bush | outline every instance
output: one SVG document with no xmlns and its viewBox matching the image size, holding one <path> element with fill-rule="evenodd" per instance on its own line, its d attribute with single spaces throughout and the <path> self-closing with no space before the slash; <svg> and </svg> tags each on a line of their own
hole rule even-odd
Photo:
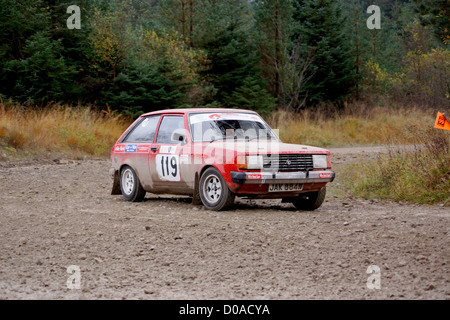
<svg viewBox="0 0 450 320">
<path fill-rule="evenodd" d="M 162 109 L 171 108 L 180 104 L 183 94 L 176 88 L 176 84 L 168 78 L 160 68 L 156 66 L 139 63 L 136 63 L 126 68 L 117 76 L 114 86 L 110 88 L 104 93 L 109 106 L 113 109 L 121 111 L 133 118 L 144 112 L 148 112 Z"/>
<path fill-rule="evenodd" d="M 448 133 L 433 129 L 417 133 L 417 142 L 412 149 L 406 148 L 392 147 L 387 156 L 381 156 L 376 160 L 361 164 L 349 165 L 341 175 L 345 177 L 344 182 L 355 196 L 366 198 L 375 198 L 426 204 L 439 204 L 450 205 L 450 146 Z"/>
<path fill-rule="evenodd" d="M 226 106 L 235 108 L 248 109 L 256 111 L 262 115 L 266 115 L 270 114 L 273 110 L 276 104 L 276 100 L 262 85 L 258 80 L 249 78 L 244 81 L 243 85 L 235 90 L 231 95 L 226 97 L 225 102 Z"/>
<path fill-rule="evenodd" d="M 421 103 L 433 107 L 450 107 L 450 50 L 440 48 L 433 49 L 429 52 L 423 54 L 420 50 L 409 52 L 406 57 L 406 64 L 403 73 L 402 81 L 397 81 L 393 83 L 393 98 L 397 101 L 404 101 L 405 99 L 409 102 Z"/>
<path fill-rule="evenodd" d="M 55 41 L 48 38 L 45 33 L 37 33 L 27 40 L 24 50 L 25 58 L 20 60 L 11 60 L 5 63 L 0 74 L 0 82 L 2 93 L 8 96 L 13 96 L 18 101 L 38 104 L 53 100 L 62 100 L 67 99 L 73 95 L 78 89 L 73 80 L 77 72 L 74 66 L 69 66 L 66 61 L 62 56 L 62 47 L 60 41 Z"/>
</svg>

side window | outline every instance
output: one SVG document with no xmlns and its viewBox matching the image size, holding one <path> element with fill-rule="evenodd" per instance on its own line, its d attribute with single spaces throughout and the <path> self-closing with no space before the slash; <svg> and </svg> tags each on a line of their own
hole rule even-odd
<svg viewBox="0 0 450 320">
<path fill-rule="evenodd" d="M 145 118 L 139 123 L 136 126 L 129 135 L 125 138 L 123 142 L 144 143 L 153 143 L 155 135 L 156 128 L 160 118 L 159 114 L 156 116 L 150 116 Z"/>
<path fill-rule="evenodd" d="M 174 131 L 182 129 L 184 130 L 185 129 L 184 124 L 184 120 L 183 116 L 164 116 L 164 117 L 160 125 L 157 138 L 157 143 L 162 144 L 178 144 L 181 142 L 172 140 L 172 135 Z"/>
</svg>

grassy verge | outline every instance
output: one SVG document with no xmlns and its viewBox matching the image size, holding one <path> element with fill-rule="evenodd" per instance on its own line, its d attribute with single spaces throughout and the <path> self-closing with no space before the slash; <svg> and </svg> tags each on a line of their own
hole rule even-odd
<svg viewBox="0 0 450 320">
<path fill-rule="evenodd" d="M 100 113 L 88 107 L 74 107 L 55 105 L 35 110 L 17 105 L 13 105 L 0 102 L 0 160 L 6 160 L 27 157 L 50 157 L 56 154 L 62 154 L 72 158 L 87 156 L 104 156 L 108 155 L 110 147 L 130 123 L 112 112 Z M 299 114 L 284 112 L 274 112 L 267 120 L 272 127 L 279 130 L 280 136 L 284 142 L 303 144 L 325 147 L 334 147 L 364 145 L 397 144 L 407 144 L 414 143 L 415 132 L 431 126 L 434 122 L 435 112 L 427 112 L 417 108 L 404 108 L 396 109 L 385 107 L 370 108 L 361 104 L 352 104 L 342 112 L 331 112 L 327 110 L 306 110 Z"/>
<path fill-rule="evenodd" d="M 441 204 L 445 206 L 450 206 L 450 133 L 435 129 L 428 129 L 427 131 L 417 132 L 415 144 L 413 149 L 403 149 L 393 146 L 387 155 L 379 156 L 376 160 L 346 165 L 340 173 L 344 186 L 350 191 L 352 195 L 359 198 L 389 200 L 423 204 Z"/>
<path fill-rule="evenodd" d="M 113 144 L 123 132 L 129 123 L 113 113 L 100 113 L 88 107 L 73 107 L 56 105 L 37 110 L 26 109 L 20 106 L 11 106 L 0 102 L 0 160 L 6 161 L 15 159 L 30 158 L 36 157 L 41 158 L 60 156 L 77 159 L 87 156 L 102 157 L 108 155 Z"/>
<path fill-rule="evenodd" d="M 271 115 L 268 119 L 269 124 L 274 128 L 279 129 L 280 138 L 285 142 L 304 144 L 325 147 L 334 147 L 368 145 L 403 144 L 410 144 L 415 142 L 415 132 L 434 126 L 436 113 L 413 107 L 403 108 L 379 107 L 369 108 L 361 104 L 354 104 L 349 106 L 342 112 L 331 112 L 327 110 L 308 110 L 296 115 L 286 112 L 277 112 Z"/>
</svg>

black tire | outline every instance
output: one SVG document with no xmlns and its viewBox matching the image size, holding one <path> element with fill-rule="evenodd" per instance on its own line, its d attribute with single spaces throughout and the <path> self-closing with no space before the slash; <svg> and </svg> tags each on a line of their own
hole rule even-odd
<svg viewBox="0 0 450 320">
<path fill-rule="evenodd" d="M 132 168 L 128 166 L 124 166 L 121 171 L 120 176 L 120 189 L 122 194 L 127 201 L 134 202 L 141 202 L 145 198 L 146 192 L 142 187 L 138 178 L 135 172 Z"/>
<path fill-rule="evenodd" d="M 212 210 L 217 211 L 224 210 L 230 207 L 234 202 L 235 198 L 235 194 L 230 191 L 225 181 L 219 171 L 212 167 L 205 170 L 200 179 L 199 188 L 200 197 L 203 204 L 206 208 Z"/>
<path fill-rule="evenodd" d="M 295 207 L 299 210 L 312 211 L 318 209 L 323 203 L 325 199 L 326 193 L 326 187 L 323 187 L 320 191 L 301 194 L 296 198 L 292 201 Z"/>
</svg>

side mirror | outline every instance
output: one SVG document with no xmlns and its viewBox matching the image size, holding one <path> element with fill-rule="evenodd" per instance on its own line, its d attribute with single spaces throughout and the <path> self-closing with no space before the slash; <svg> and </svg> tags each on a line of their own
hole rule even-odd
<svg viewBox="0 0 450 320">
<path fill-rule="evenodd" d="M 185 130 L 183 129 L 177 129 L 172 133 L 171 140 L 174 141 L 181 142 L 183 144 L 185 143 L 186 137 Z"/>
</svg>

